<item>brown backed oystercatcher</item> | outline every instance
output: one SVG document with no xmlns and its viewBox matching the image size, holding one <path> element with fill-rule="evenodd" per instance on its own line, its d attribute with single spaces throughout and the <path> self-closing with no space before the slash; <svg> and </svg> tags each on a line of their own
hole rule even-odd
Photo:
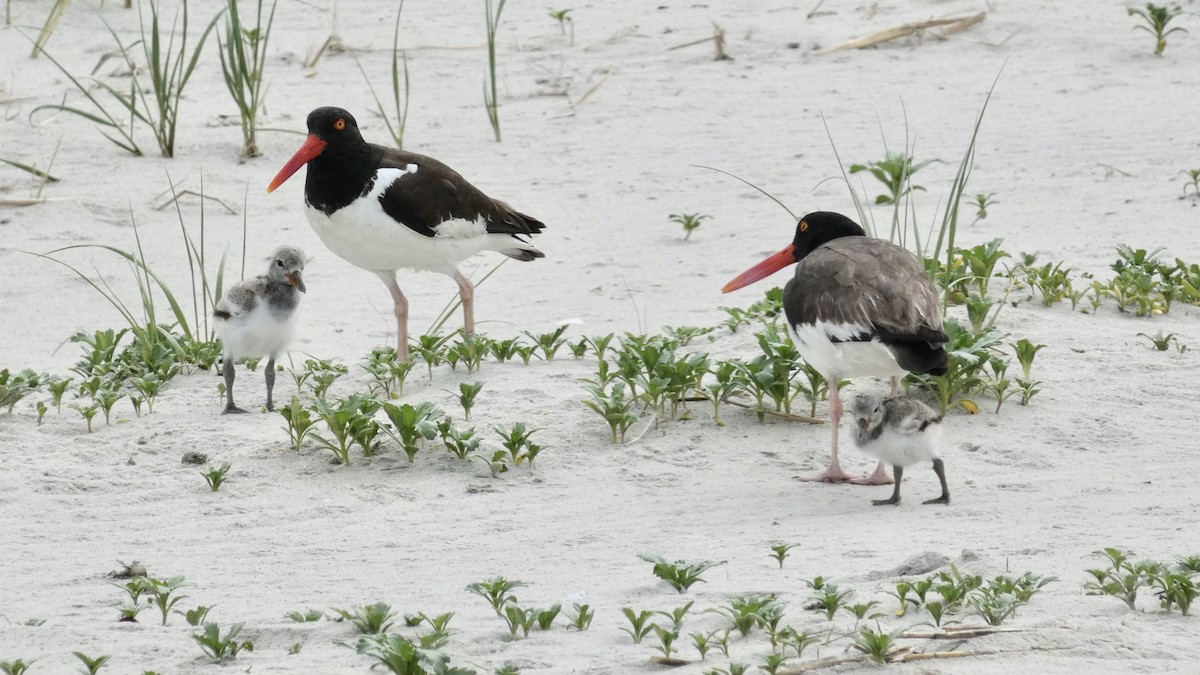
<svg viewBox="0 0 1200 675">
<path fill-rule="evenodd" d="M 275 361 L 293 339 L 297 322 L 297 310 L 301 294 L 307 291 L 302 275 L 305 265 L 305 255 L 298 249 L 284 245 L 273 253 L 266 275 L 236 284 L 227 290 L 213 311 L 223 346 L 223 369 L 227 402 L 223 413 L 241 413 L 246 412 L 235 405 L 233 397 L 234 365 L 237 360 L 248 357 L 270 357 L 264 371 L 267 388 L 266 409 L 273 410 L 273 388 L 276 374 Z"/>
<path fill-rule="evenodd" d="M 308 165 L 305 186 L 306 215 L 313 229 L 332 252 L 356 266 L 376 274 L 391 291 L 397 323 L 397 351 L 401 360 L 408 360 L 408 302 L 397 283 L 396 271 L 403 268 L 439 272 L 452 277 L 459 287 L 463 307 L 465 333 L 474 333 L 473 283 L 458 270 L 457 264 L 475 254 L 489 249 L 524 262 L 544 257 L 528 240 L 544 229 L 544 224 L 498 200 L 490 198 L 445 164 L 431 157 L 368 143 L 362 137 L 355 119 L 349 112 L 332 106 L 313 109 L 307 118 L 308 138 L 269 185 L 268 192 L 273 191 L 303 166 Z"/>
<path fill-rule="evenodd" d="M 838 459 L 838 435 L 843 409 L 837 385 L 839 379 L 858 377 L 892 377 L 894 394 L 900 377 L 908 373 L 944 374 L 948 364 L 939 294 L 917 258 L 907 250 L 883 240 L 865 236 L 864 230 L 848 217 L 832 212 L 813 212 L 800 219 L 792 244 L 733 279 L 722 290 L 727 293 L 748 285 L 792 264 L 796 264 L 795 275 L 784 288 L 784 309 L 793 342 L 803 359 L 828 379 L 832 429 L 831 464 L 824 473 L 803 480 L 881 484 L 891 482 L 882 463 L 866 478 L 852 478 L 841 469 Z"/>
</svg>

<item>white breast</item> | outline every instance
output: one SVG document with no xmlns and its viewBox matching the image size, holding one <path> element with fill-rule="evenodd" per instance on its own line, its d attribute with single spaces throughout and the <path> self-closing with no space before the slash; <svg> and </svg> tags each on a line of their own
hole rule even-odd
<svg viewBox="0 0 1200 675">
<path fill-rule="evenodd" d="M 925 430 L 906 434 L 886 426 L 877 439 L 857 445 L 864 453 L 888 465 L 905 467 L 922 462 L 928 462 L 937 457 L 943 431 L 941 423 L 932 423 Z"/>
<path fill-rule="evenodd" d="M 271 313 L 265 301 L 260 299 L 253 309 L 247 313 L 234 316 L 229 319 L 218 322 L 218 330 L 221 335 L 225 356 L 235 360 L 247 357 L 279 356 L 294 339 L 298 323 L 298 307 L 284 318 L 280 319 Z"/>
</svg>

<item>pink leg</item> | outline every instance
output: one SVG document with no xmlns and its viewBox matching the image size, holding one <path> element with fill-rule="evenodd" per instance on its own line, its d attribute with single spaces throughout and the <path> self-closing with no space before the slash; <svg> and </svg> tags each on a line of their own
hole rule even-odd
<svg viewBox="0 0 1200 675">
<path fill-rule="evenodd" d="M 397 354 L 400 362 L 407 362 L 409 358 L 408 331 L 407 327 L 408 311 L 408 302 L 398 285 L 396 281 L 394 272 L 377 272 L 378 277 L 387 285 L 394 302 L 394 312 L 397 322 Z"/>
<path fill-rule="evenodd" d="M 891 396 L 895 396 L 898 395 L 899 391 L 900 378 L 895 376 L 891 377 Z"/>
<path fill-rule="evenodd" d="M 456 270 L 453 277 L 460 289 L 460 296 L 462 303 L 464 315 L 464 332 L 468 335 L 474 335 L 474 313 L 473 309 L 474 289 L 473 283 L 460 272 Z"/>
<path fill-rule="evenodd" d="M 851 480 L 851 476 L 847 474 L 841 469 L 838 458 L 838 443 L 840 423 L 843 410 L 838 388 L 836 377 L 829 377 L 829 395 L 832 430 L 831 461 L 829 468 L 824 472 L 815 476 L 801 477 L 801 481 L 830 482 L 842 482 Z"/>
</svg>

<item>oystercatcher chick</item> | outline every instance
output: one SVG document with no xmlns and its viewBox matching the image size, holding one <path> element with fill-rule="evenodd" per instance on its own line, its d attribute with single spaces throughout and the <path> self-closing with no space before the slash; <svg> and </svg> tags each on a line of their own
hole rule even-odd
<svg viewBox="0 0 1200 675">
<path fill-rule="evenodd" d="M 828 380 L 832 431 L 830 467 L 820 475 L 802 479 L 829 482 L 847 481 L 863 484 L 885 484 L 891 482 L 882 463 L 866 478 L 852 478 L 841 469 L 838 456 L 839 428 L 843 410 L 838 387 L 838 380 L 866 376 L 893 378 L 892 387 L 895 394 L 900 376 L 910 373 L 945 374 L 948 362 L 939 293 L 917 258 L 907 250 L 883 240 L 867 237 L 863 229 L 848 217 L 832 212 L 811 212 L 799 221 L 792 244 L 733 279 L 722 290 L 726 293 L 743 287 L 795 263 L 795 276 L 785 285 L 783 303 L 791 337 L 802 358 Z"/>
<path fill-rule="evenodd" d="M 950 497 L 945 476 L 943 460 L 937 455 L 943 431 L 943 416 L 919 401 L 910 398 L 894 396 L 885 398 L 875 394 L 858 394 L 851 401 L 850 412 L 856 423 L 856 445 L 867 454 L 893 467 L 895 484 L 892 496 L 888 499 L 872 501 L 873 505 L 898 505 L 900 501 L 900 489 L 904 467 L 920 462 L 932 460 L 933 469 L 941 483 L 941 496 L 922 502 L 926 504 L 950 504 Z"/>
<path fill-rule="evenodd" d="M 305 256 L 298 248 L 282 246 L 273 253 L 267 274 L 231 286 L 217 304 L 213 312 L 223 344 L 224 356 L 223 372 L 226 388 L 227 401 L 223 414 L 247 412 L 234 404 L 233 389 L 235 377 L 234 365 L 236 361 L 249 357 L 269 357 L 264 371 L 267 391 L 266 408 L 273 411 L 273 388 L 276 374 L 275 361 L 293 339 L 296 328 L 300 294 L 307 291 L 302 275 L 305 265 Z"/>
<path fill-rule="evenodd" d="M 339 257 L 378 276 L 391 292 L 397 324 L 397 353 L 401 360 L 408 360 L 408 301 L 397 284 L 396 271 L 406 269 L 440 272 L 453 278 L 460 289 L 466 334 L 474 333 L 474 284 L 457 269 L 459 262 L 488 249 L 525 262 L 544 257 L 528 240 L 544 229 L 544 223 L 484 194 L 451 168 L 431 157 L 368 143 L 362 137 L 354 116 L 339 107 L 322 107 L 312 111 L 307 117 L 308 138 L 267 187 L 270 193 L 306 164 L 305 201 L 309 223 L 325 245 Z"/>
</svg>

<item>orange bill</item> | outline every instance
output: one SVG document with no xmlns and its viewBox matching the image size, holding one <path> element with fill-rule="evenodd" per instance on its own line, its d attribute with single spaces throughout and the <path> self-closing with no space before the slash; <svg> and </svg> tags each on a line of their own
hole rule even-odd
<svg viewBox="0 0 1200 675">
<path fill-rule="evenodd" d="M 322 153 L 326 146 L 326 142 L 314 135 L 310 134 L 303 145 L 283 167 L 269 185 L 267 192 L 271 192 L 287 180 L 304 165 Z"/>
<path fill-rule="evenodd" d="M 796 262 L 793 245 L 789 245 L 784 249 L 766 259 L 742 273 L 725 285 L 722 289 L 722 293 L 728 293 L 744 287 L 769 276 L 782 269 Z"/>
</svg>

